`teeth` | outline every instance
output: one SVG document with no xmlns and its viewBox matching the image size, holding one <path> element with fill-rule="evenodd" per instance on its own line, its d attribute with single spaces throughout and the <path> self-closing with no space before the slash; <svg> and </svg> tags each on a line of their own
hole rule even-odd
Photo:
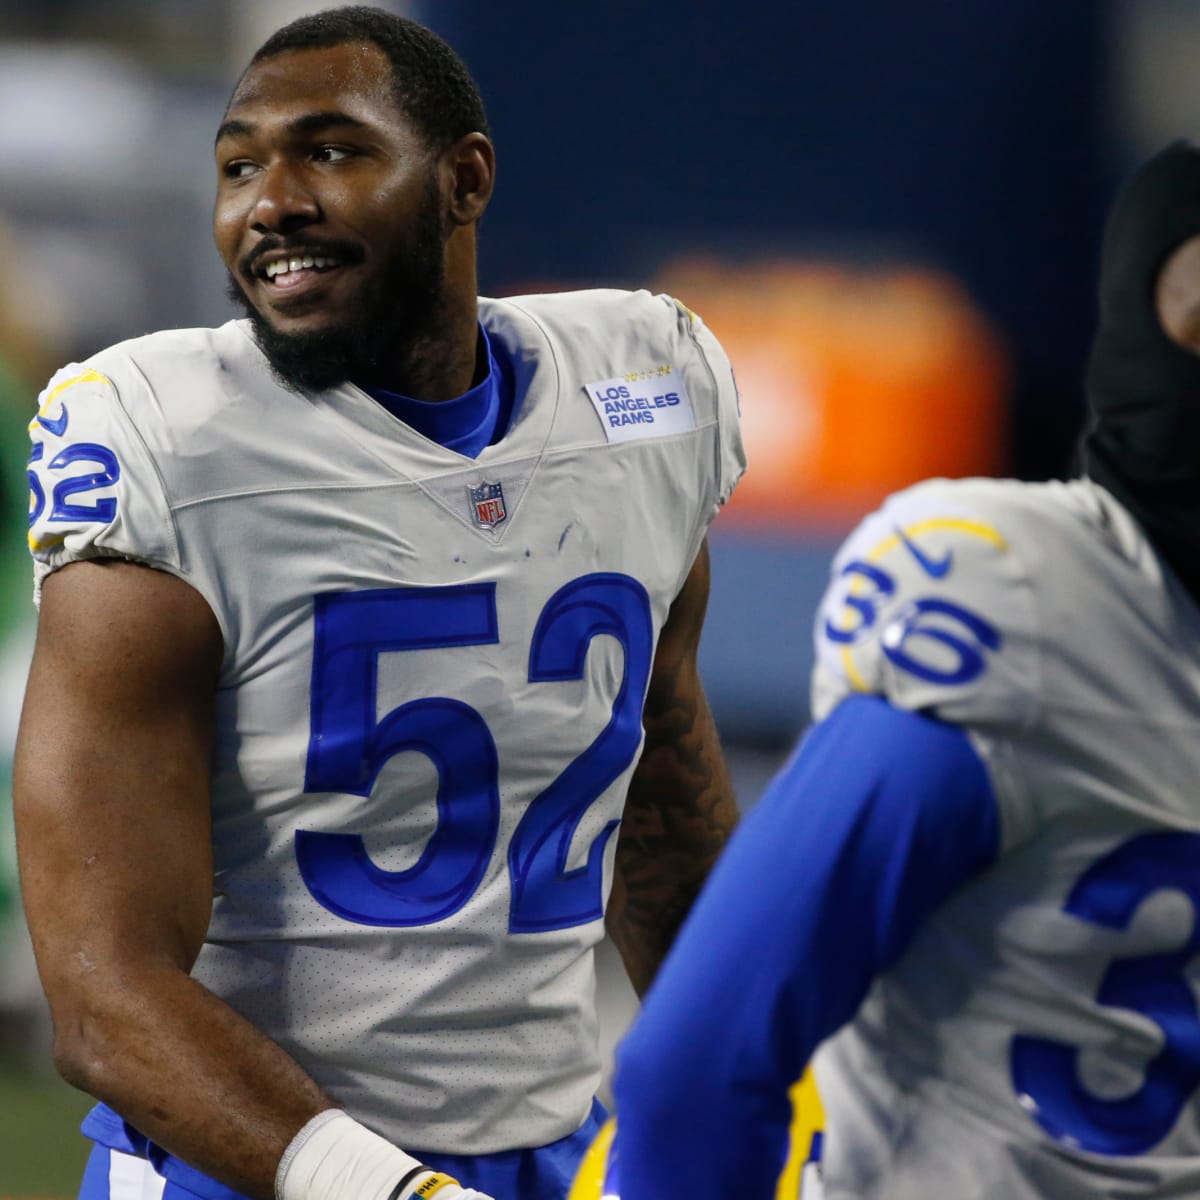
<svg viewBox="0 0 1200 1200">
<path fill-rule="evenodd" d="M 337 265 L 337 260 L 323 256 L 309 255 L 303 255 L 284 260 L 277 260 L 268 264 L 264 271 L 266 278 L 272 280 L 283 274 L 304 269 L 323 269 Z"/>
</svg>

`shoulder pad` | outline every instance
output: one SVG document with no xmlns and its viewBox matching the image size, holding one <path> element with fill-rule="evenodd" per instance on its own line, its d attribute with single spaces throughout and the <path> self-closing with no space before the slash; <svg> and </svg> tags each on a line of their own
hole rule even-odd
<svg viewBox="0 0 1200 1200">
<path fill-rule="evenodd" d="M 1028 722 L 1038 704 L 1040 663 L 1033 583 L 1021 565 L 1020 543 L 1036 535 L 1036 520 L 1017 499 L 1020 484 L 983 481 L 933 481 L 892 496 L 854 531 L 834 560 L 831 580 L 815 623 L 816 662 L 812 696 L 814 717 L 821 718 L 849 693 L 876 693 L 899 707 L 963 723 Z"/>
</svg>

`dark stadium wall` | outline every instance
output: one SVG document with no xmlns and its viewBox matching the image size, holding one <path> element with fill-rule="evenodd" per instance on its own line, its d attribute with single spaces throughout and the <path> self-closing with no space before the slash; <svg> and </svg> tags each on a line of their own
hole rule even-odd
<svg viewBox="0 0 1200 1200">
<path fill-rule="evenodd" d="M 419 11 L 464 50 L 488 100 L 501 157 L 500 186 L 483 231 L 484 285 L 494 290 L 556 281 L 644 282 L 666 259 L 697 249 L 724 255 L 819 251 L 855 258 L 897 257 L 945 267 L 960 279 L 1006 337 L 1014 353 L 1011 466 L 1020 475 L 1037 478 L 1064 472 L 1082 412 L 1077 373 L 1092 327 L 1094 262 L 1106 195 L 1110 115 L 1105 108 L 1107 3 L 1100 0 L 946 0 L 780 3 L 691 0 L 685 4 L 610 0 L 593 6 L 533 0 L 517 5 L 478 4 L 477 0 L 431 0 Z"/>
</svg>

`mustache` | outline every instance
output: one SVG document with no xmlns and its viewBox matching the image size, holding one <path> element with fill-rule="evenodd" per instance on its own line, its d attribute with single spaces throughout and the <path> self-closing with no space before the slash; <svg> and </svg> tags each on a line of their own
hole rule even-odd
<svg viewBox="0 0 1200 1200">
<path fill-rule="evenodd" d="M 317 239 L 304 235 L 288 238 L 268 235 L 238 261 L 238 272 L 246 279 L 256 279 L 256 267 L 265 255 L 282 252 L 292 255 L 309 255 L 335 258 L 345 265 L 354 265 L 363 261 L 365 257 L 362 247 L 355 243 L 325 239 Z"/>
</svg>

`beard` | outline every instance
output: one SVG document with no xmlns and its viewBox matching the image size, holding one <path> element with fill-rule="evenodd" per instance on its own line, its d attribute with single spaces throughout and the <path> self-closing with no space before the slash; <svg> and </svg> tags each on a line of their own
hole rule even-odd
<svg viewBox="0 0 1200 1200">
<path fill-rule="evenodd" d="M 337 319 L 319 330 L 294 333 L 280 332 L 254 307 L 234 272 L 228 274 L 227 295 L 249 317 L 255 339 L 279 382 L 290 389 L 311 392 L 323 391 L 349 380 L 386 386 L 388 374 L 396 374 L 411 357 L 416 346 L 437 328 L 444 301 L 444 240 L 437 183 L 431 178 L 412 233 L 392 249 L 376 276 L 365 283 Z M 337 245 L 338 257 L 347 264 L 362 260 L 362 250 L 354 245 Z M 254 255 L 288 247 L 286 238 L 261 242 Z M 299 246 L 315 246 L 314 240 L 302 233 L 293 238 Z M 333 251 L 335 244 L 323 241 L 321 245 Z"/>
</svg>

